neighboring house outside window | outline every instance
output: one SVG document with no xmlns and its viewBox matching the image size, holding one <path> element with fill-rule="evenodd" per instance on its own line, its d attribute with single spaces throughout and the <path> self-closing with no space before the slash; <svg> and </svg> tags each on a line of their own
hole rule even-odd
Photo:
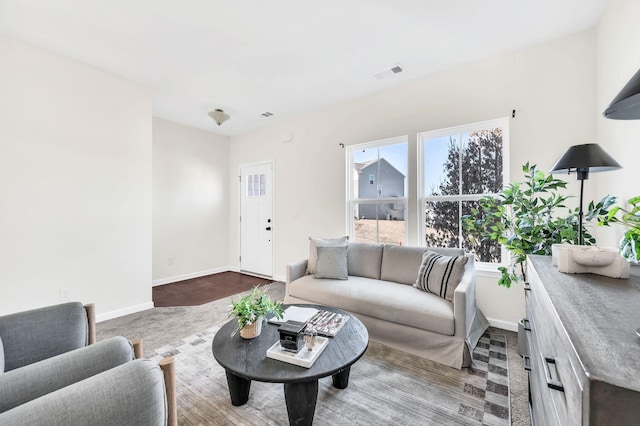
<svg viewBox="0 0 640 426">
<path fill-rule="evenodd" d="M 499 193 L 508 179 L 507 172 L 509 122 L 507 118 L 427 132 L 418 134 L 419 176 L 419 201 L 421 232 L 423 244 L 427 246 L 460 247 L 466 251 L 475 253 L 477 261 L 488 264 L 500 264 L 504 256 L 502 247 L 494 242 L 480 242 L 473 244 L 461 225 L 461 216 L 470 213 L 472 207 L 478 207 L 477 200 L 484 196 Z"/>
<path fill-rule="evenodd" d="M 407 136 L 348 146 L 347 175 L 354 177 L 348 183 L 348 218 L 349 234 L 353 242 L 396 244 L 406 244 L 406 224 L 408 152 Z"/>
</svg>

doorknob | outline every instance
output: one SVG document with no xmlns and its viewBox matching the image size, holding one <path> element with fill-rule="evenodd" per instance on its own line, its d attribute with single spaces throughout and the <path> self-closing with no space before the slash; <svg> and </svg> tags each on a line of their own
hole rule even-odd
<svg viewBox="0 0 640 426">
<path fill-rule="evenodd" d="M 266 227 L 266 229 L 267 231 L 271 231 L 271 227 L 269 226 L 270 227 Z"/>
</svg>

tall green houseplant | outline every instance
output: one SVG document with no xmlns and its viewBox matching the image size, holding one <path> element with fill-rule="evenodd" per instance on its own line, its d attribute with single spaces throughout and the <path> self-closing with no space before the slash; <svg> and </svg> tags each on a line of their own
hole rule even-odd
<svg viewBox="0 0 640 426">
<path fill-rule="evenodd" d="M 479 208 L 473 208 L 471 214 L 463 216 L 463 227 L 470 234 L 473 244 L 480 240 L 491 240 L 503 245 L 511 255 L 509 266 L 499 266 L 501 274 L 498 284 L 509 288 L 512 283 L 521 279 L 526 280 L 526 256 L 530 254 L 551 255 L 552 244 L 567 242 L 577 245 L 578 239 L 578 219 L 577 210 L 568 209 L 568 215 L 564 218 L 553 214 L 562 208 L 566 208 L 564 203 L 569 197 L 559 192 L 566 189 L 566 182 L 538 170 L 536 165 L 531 165 L 527 162 L 522 168 L 525 177 L 525 181 L 508 184 L 497 196 L 486 196 L 479 200 Z M 607 196 L 595 205 L 592 201 L 585 217 L 587 221 L 607 213 L 607 209 L 615 200 Z M 595 244 L 595 238 L 585 229 L 583 233 L 585 245 Z"/>
<path fill-rule="evenodd" d="M 636 196 L 628 200 L 632 210 L 628 210 L 620 206 L 614 206 L 605 217 L 598 217 L 599 225 L 607 225 L 610 223 L 619 223 L 627 228 L 624 235 L 619 244 L 619 251 L 622 257 L 629 262 L 640 263 L 640 196 Z M 617 216 L 620 212 L 620 217 Z"/>
</svg>

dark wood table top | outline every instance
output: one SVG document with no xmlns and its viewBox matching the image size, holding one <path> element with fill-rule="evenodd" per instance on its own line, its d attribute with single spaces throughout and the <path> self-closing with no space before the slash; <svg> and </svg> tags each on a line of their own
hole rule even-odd
<svg viewBox="0 0 640 426">
<path fill-rule="evenodd" d="M 278 325 L 268 323 L 263 326 L 261 335 L 256 338 L 248 340 L 241 337 L 239 332 L 231 336 L 237 323 L 234 318 L 226 324 L 217 332 L 212 344 L 212 352 L 218 363 L 228 371 L 242 378 L 264 382 L 289 383 L 310 381 L 335 374 L 356 362 L 364 353 L 368 345 L 369 337 L 367 329 L 358 318 L 339 309 L 317 305 L 301 305 L 348 315 L 351 317 L 336 336 L 329 339 L 328 345 L 310 369 L 266 357 L 266 352 L 275 342 L 279 341 Z"/>
</svg>

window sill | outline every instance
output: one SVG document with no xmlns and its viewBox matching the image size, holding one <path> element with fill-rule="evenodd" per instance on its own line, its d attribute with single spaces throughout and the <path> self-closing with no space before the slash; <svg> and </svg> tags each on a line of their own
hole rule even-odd
<svg viewBox="0 0 640 426">
<path fill-rule="evenodd" d="M 496 268 L 499 266 L 488 266 L 482 265 L 480 266 L 476 266 L 476 275 L 479 277 L 495 278 L 499 278 L 501 276 L 501 272 Z"/>
</svg>

